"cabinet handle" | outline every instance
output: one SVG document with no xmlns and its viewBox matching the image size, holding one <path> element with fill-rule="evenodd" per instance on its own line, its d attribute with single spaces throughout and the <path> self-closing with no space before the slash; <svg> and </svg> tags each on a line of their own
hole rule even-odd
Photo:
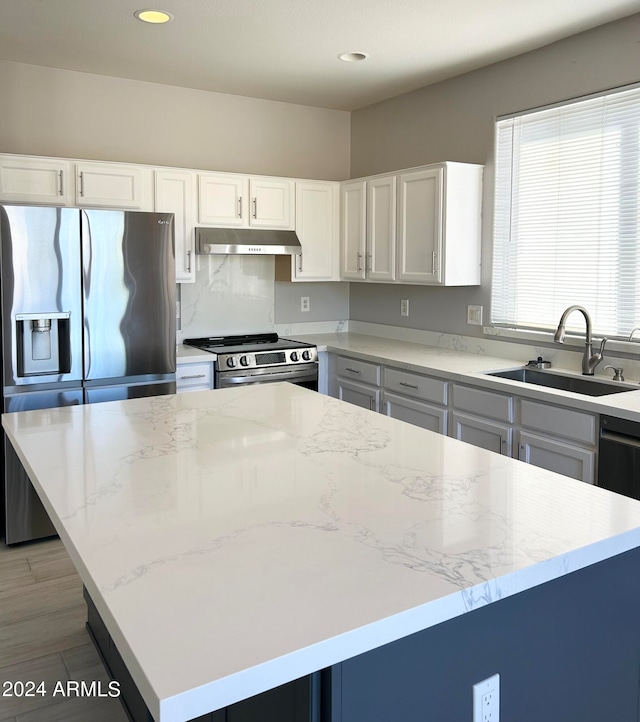
<svg viewBox="0 0 640 722">
<path fill-rule="evenodd" d="M 358 374 L 362 373 L 360 372 L 362 371 L 348 367 L 345 367 L 345 370 L 351 372 Z"/>
<path fill-rule="evenodd" d="M 192 251 L 190 250 L 188 251 L 187 252 L 187 272 L 190 273 L 191 273 L 191 257 Z"/>
<path fill-rule="evenodd" d="M 253 199 L 253 218 L 256 219 L 257 217 L 257 199 L 255 196 Z"/>
<path fill-rule="evenodd" d="M 406 383 L 407 382 L 399 382 L 399 385 L 414 389 L 419 389 L 419 386 Z"/>
<path fill-rule="evenodd" d="M 207 375 L 203 373 L 202 374 L 188 375 L 179 376 L 182 381 L 183 380 L 201 378 L 203 378 Z"/>
<path fill-rule="evenodd" d="M 84 196 L 83 179 L 83 173 L 82 170 L 79 174 L 79 194 L 82 198 Z"/>
<path fill-rule="evenodd" d="M 58 173 L 59 187 L 59 195 L 62 196 L 63 194 L 63 172 L 61 169 Z"/>
<path fill-rule="evenodd" d="M 436 276 L 436 265 L 437 253 L 434 251 L 432 254 L 432 275 Z"/>
<path fill-rule="evenodd" d="M 362 270 L 361 265 L 361 261 L 362 255 L 359 251 L 357 254 L 357 272 L 363 271 Z"/>
<path fill-rule="evenodd" d="M 367 253 L 365 257 L 365 270 L 371 272 L 372 264 L 372 255 L 371 253 Z"/>
<path fill-rule="evenodd" d="M 242 218 L 242 197 L 239 197 L 238 202 L 238 217 Z"/>
<path fill-rule="evenodd" d="M 299 258 L 299 271 L 302 271 L 303 269 L 302 253 L 301 255 L 300 253 Z"/>
</svg>

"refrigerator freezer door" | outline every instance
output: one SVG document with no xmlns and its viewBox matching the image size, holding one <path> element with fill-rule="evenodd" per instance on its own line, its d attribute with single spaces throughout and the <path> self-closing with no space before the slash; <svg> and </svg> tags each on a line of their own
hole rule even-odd
<svg viewBox="0 0 640 722">
<path fill-rule="evenodd" d="M 98 210 L 82 210 L 82 244 L 84 311 L 84 375 L 86 381 L 175 373 L 175 294 L 174 225 L 173 214 Z"/>
<path fill-rule="evenodd" d="M 3 521 L 6 544 L 12 544 L 56 535 L 56 531 L 31 483 L 27 474 L 6 436 L 2 432 L 2 438 L 4 457 L 4 501 L 5 517 Z M 81 389 L 71 389 L 64 391 L 30 392 L 4 397 L 4 412 L 10 412 L 43 409 L 83 404 L 83 393 Z"/>
<path fill-rule="evenodd" d="M 80 236 L 80 215 L 76 209 L 4 205 L 0 207 L 0 256 L 2 287 L 3 386 L 7 392 L 21 387 L 64 382 L 80 382 L 82 375 L 82 314 Z"/>
</svg>

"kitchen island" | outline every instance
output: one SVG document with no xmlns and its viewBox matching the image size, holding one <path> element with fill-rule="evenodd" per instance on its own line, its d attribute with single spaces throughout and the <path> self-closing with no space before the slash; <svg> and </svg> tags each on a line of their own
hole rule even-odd
<svg viewBox="0 0 640 722">
<path fill-rule="evenodd" d="M 98 646 L 117 649 L 115 658 L 156 721 L 271 719 L 352 722 L 471 719 L 471 684 L 500 672 L 505 720 L 555 720 L 637 719 L 640 654 L 639 583 L 640 503 L 286 383 L 263 385 L 3 415 L 3 424 L 84 583 Z M 297 686 L 272 716 L 243 712 L 241 699 L 255 698 L 302 678 L 309 696 L 291 713 Z M 548 694 L 554 698 L 553 710 L 540 706 Z"/>
</svg>

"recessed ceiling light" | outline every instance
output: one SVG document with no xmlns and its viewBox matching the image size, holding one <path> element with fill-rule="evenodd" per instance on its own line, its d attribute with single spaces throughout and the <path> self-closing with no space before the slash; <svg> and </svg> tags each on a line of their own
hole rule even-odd
<svg viewBox="0 0 640 722">
<path fill-rule="evenodd" d="M 173 16 L 167 12 L 155 10 L 137 10 L 134 14 L 138 19 L 146 23 L 159 24 L 166 23 L 172 20 Z"/>
<path fill-rule="evenodd" d="M 356 62 L 365 60 L 369 57 L 369 53 L 359 52 L 347 52 L 339 55 L 338 56 L 339 59 L 345 62 Z"/>
</svg>

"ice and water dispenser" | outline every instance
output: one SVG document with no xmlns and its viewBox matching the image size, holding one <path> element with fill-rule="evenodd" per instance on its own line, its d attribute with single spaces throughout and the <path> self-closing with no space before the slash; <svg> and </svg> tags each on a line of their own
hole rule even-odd
<svg viewBox="0 0 640 722">
<path fill-rule="evenodd" d="M 16 338 L 18 376 L 23 377 L 50 374 L 62 374 L 70 372 L 70 327 L 69 323 L 70 313 L 58 312 L 54 313 L 34 313 L 16 314 Z"/>
</svg>

